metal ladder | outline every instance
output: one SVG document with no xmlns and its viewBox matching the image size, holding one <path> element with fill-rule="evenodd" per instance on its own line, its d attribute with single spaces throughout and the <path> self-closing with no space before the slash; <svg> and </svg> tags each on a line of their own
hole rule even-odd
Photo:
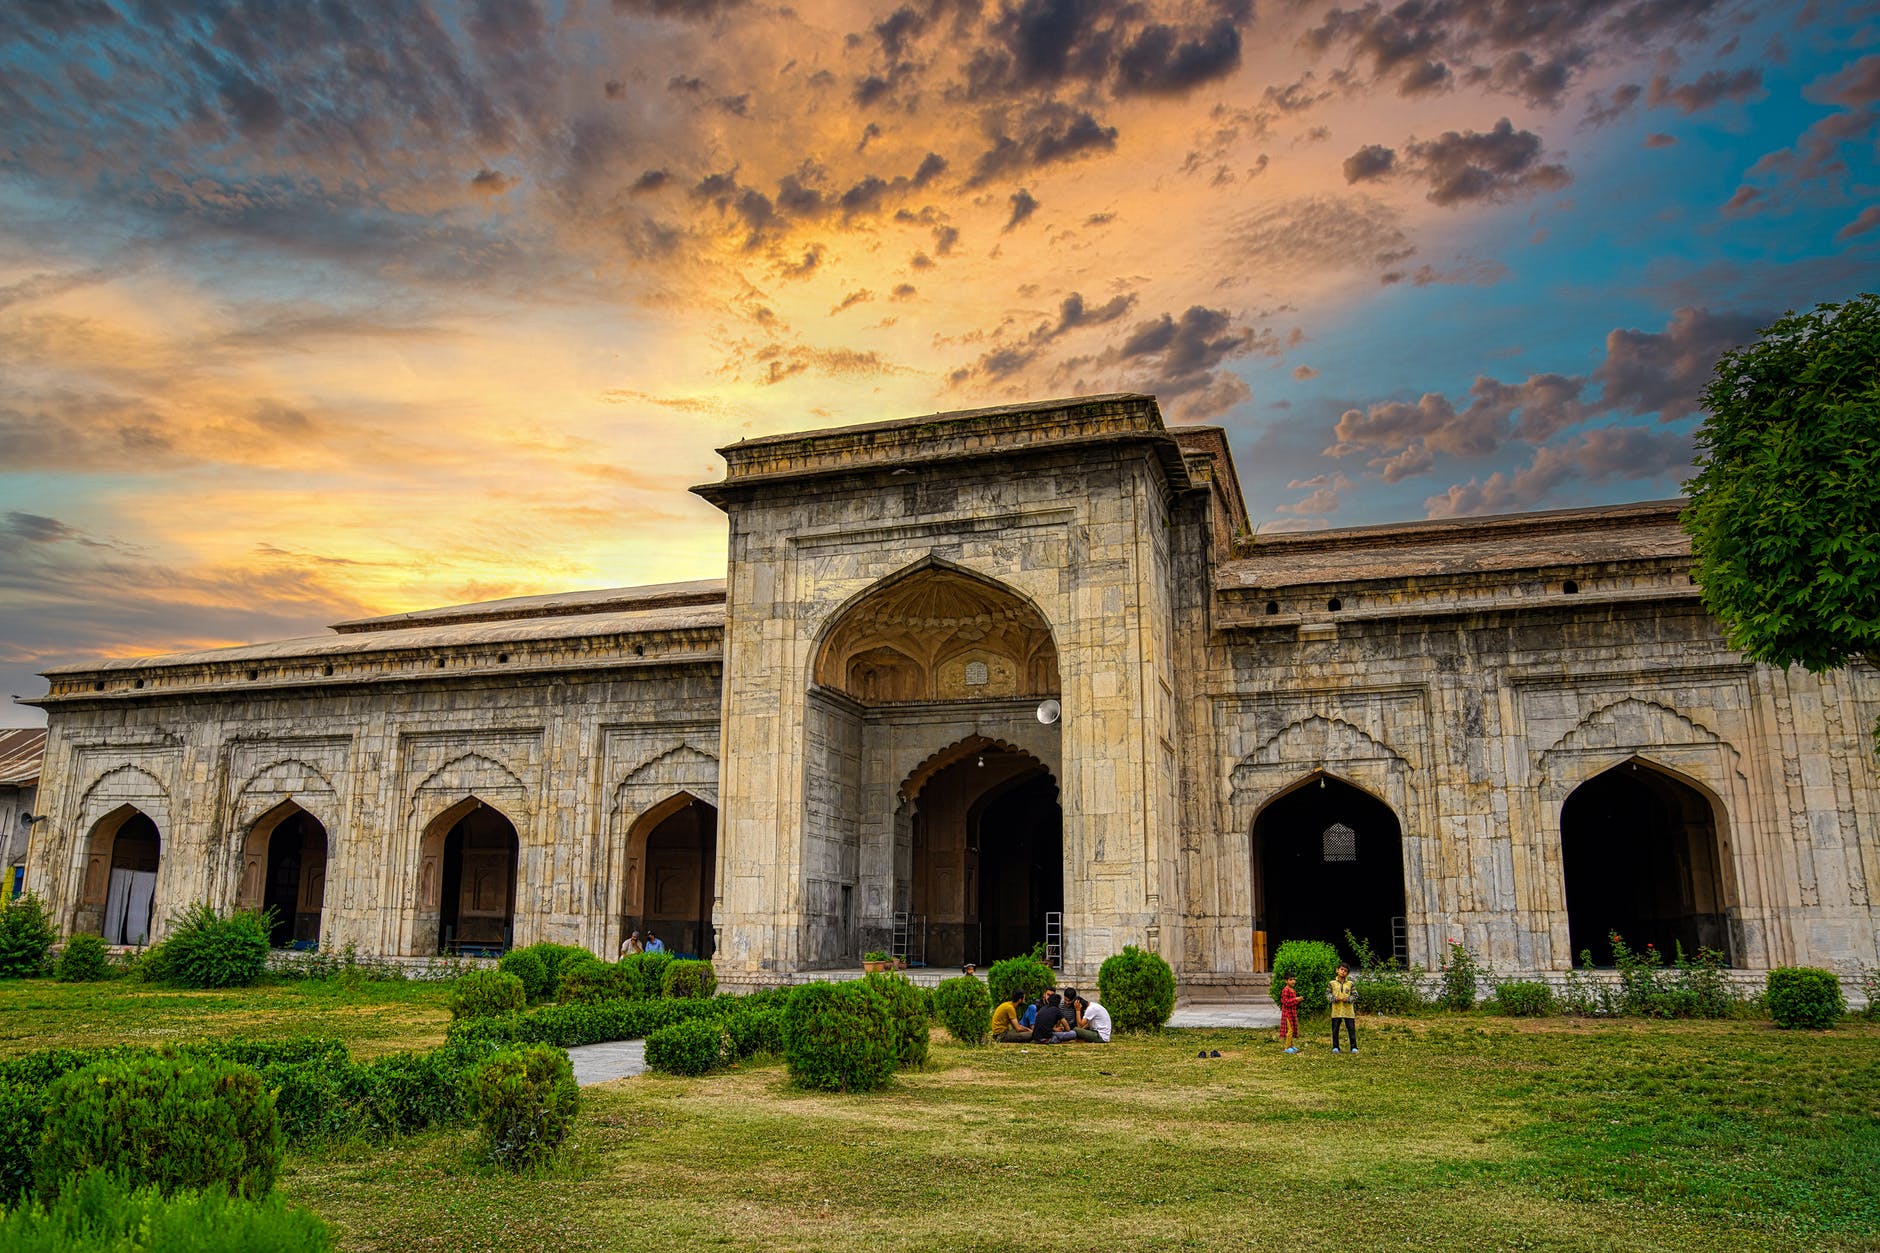
<svg viewBox="0 0 1880 1253">
<path fill-rule="evenodd" d="M 913 915 L 907 912 L 897 912 L 893 915 L 891 955 L 907 966 L 915 964 L 926 966 L 926 931 L 924 915 Z"/>
<path fill-rule="evenodd" d="M 1048 911 L 1045 916 L 1045 939 L 1046 961 L 1053 970 L 1062 969 L 1063 943 L 1063 915 L 1061 911 Z"/>
<path fill-rule="evenodd" d="M 1396 916 L 1391 918 L 1391 935 L 1392 955 L 1403 967 L 1407 968 L 1408 960 L 1407 919 L 1402 916 Z"/>
</svg>

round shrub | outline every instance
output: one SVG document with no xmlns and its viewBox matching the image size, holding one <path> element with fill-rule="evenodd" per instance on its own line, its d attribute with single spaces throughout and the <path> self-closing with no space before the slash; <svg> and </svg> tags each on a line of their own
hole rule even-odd
<svg viewBox="0 0 1880 1253">
<path fill-rule="evenodd" d="M 862 981 L 835 983 L 818 982 L 801 986 L 792 993 L 784 1011 L 785 1058 L 790 1077 L 801 1085 L 821 1090 L 868 1091 L 882 1087 L 890 1080 L 896 1065 L 895 1029 L 889 1009 L 877 991 Z"/>
<path fill-rule="evenodd" d="M 7 902 L 0 909 L 0 978 L 30 977 L 42 973 L 46 966 L 50 949 L 57 936 L 45 905 L 35 893 L 27 892 Z"/>
<path fill-rule="evenodd" d="M 994 1005 L 1022 994 L 1032 999 L 1056 985 L 1057 976 L 1050 966 L 1032 956 L 1020 956 L 997 961 L 988 969 L 987 980 Z"/>
<path fill-rule="evenodd" d="M 524 1009 L 527 1001 L 524 984 L 517 975 L 499 970 L 479 970 L 463 976 L 457 982 L 450 1004 L 453 1020 L 497 1017 Z"/>
<path fill-rule="evenodd" d="M 662 973 L 662 992 L 664 996 L 674 998 L 707 999 L 715 995 L 717 986 L 714 967 L 709 960 L 671 960 Z"/>
<path fill-rule="evenodd" d="M 186 987 L 203 989 L 250 986 L 263 974 L 270 946 L 269 918 L 253 910 L 239 910 L 223 916 L 206 903 L 197 903 L 170 919 L 170 933 L 158 947 L 163 956 L 149 968 L 159 970 L 163 979 Z"/>
<path fill-rule="evenodd" d="M 166 1195 L 176 1190 L 219 1187 L 246 1197 L 260 1197 L 272 1190 L 285 1143 L 273 1096 L 253 1069 L 220 1059 L 154 1055 L 94 1063 L 56 1079 L 47 1092 L 45 1121 L 34 1163 L 36 1190 L 42 1198 L 53 1198 L 73 1177 L 95 1170 L 121 1175 L 132 1187 L 152 1186 Z"/>
<path fill-rule="evenodd" d="M 600 960 L 595 953 L 583 947 L 549 942 L 541 942 L 529 947 L 541 958 L 550 978 L 550 990 L 549 995 L 553 995 L 563 973 L 569 965 L 585 960 Z"/>
<path fill-rule="evenodd" d="M 587 1004 L 620 997 L 618 967 L 591 956 L 585 959 L 576 958 L 569 961 L 561 968 L 554 995 L 557 1002 L 568 1004 Z"/>
<path fill-rule="evenodd" d="M 700 1018 L 686 1020 L 653 1032 L 645 1039 L 645 1059 L 649 1068 L 660 1073 L 693 1076 L 704 1074 L 720 1065 L 723 1049 L 723 1025 L 717 1020 Z"/>
<path fill-rule="evenodd" d="M 936 1016 L 955 1039 L 967 1045 L 984 1045 L 989 1035 L 992 999 L 984 983 L 972 976 L 961 976 L 942 981 L 935 990 L 934 1001 Z"/>
<path fill-rule="evenodd" d="M 579 1106 L 579 1093 L 569 1059 L 562 1049 L 535 1043 L 500 1052 L 473 1073 L 472 1091 L 486 1150 L 493 1161 L 514 1171 L 538 1167 L 550 1161 L 567 1135 Z"/>
<path fill-rule="evenodd" d="M 781 1008 L 759 1006 L 739 1009 L 724 1020 L 727 1039 L 727 1051 L 732 1058 L 741 1060 L 762 1054 L 780 1054 L 784 1053 L 783 1012 Z"/>
<path fill-rule="evenodd" d="M 1173 1012 L 1176 996 L 1175 977 L 1167 962 L 1157 954 L 1132 945 L 1105 960 L 1099 970 L 1098 982 L 1100 1001 L 1111 1015 L 1115 1029 L 1125 1031 L 1157 1032 L 1161 1030 Z"/>
<path fill-rule="evenodd" d="M 1302 1016 L 1324 1014 L 1329 1011 L 1328 989 L 1340 960 L 1336 947 L 1323 941 L 1284 941 L 1274 954 L 1272 980 L 1275 996 L 1287 976 L 1295 977 L 1295 989 L 1301 997 L 1300 1012 Z"/>
<path fill-rule="evenodd" d="M 1839 980 L 1833 972 L 1824 969 L 1803 967 L 1783 967 L 1770 970 L 1767 975 L 1765 1002 L 1771 1017 L 1777 1025 L 1786 1028 L 1827 1029 L 1845 1012 L 1845 1002 Z"/>
<path fill-rule="evenodd" d="M 868 974 L 863 978 L 881 997 L 888 1008 L 894 1025 L 896 1062 L 898 1068 L 918 1068 L 927 1062 L 930 1046 L 930 1020 L 926 1000 L 920 988 L 905 977 L 895 972 L 881 971 Z"/>
<path fill-rule="evenodd" d="M 67 941 L 56 962 L 55 975 L 60 982 L 88 982 L 105 980 L 111 975 L 106 944 L 101 936 L 81 932 L 73 934 Z"/>
<path fill-rule="evenodd" d="M 1511 1016 L 1546 1016 L 1554 1010 L 1554 994 L 1550 984 L 1537 980 L 1499 982 L 1495 987 L 1495 998 L 1503 1014 Z"/>
<path fill-rule="evenodd" d="M 498 970 L 516 977 L 522 984 L 527 1001 L 533 1003 L 545 999 L 551 992 L 554 985 L 547 966 L 539 953 L 532 948 L 526 947 L 509 951 L 498 961 Z"/>
<path fill-rule="evenodd" d="M 186 1192 L 167 1198 L 153 1189 L 131 1191 L 111 1176 L 96 1172 L 74 1181 L 58 1198 L 45 1205 L 24 1204 L 0 1216 L 0 1248 L 28 1253 L 125 1253 L 130 1250 L 188 1250 L 192 1253 L 330 1253 L 334 1246 L 326 1225 L 310 1211 L 289 1208 L 277 1194 L 258 1201 L 231 1197 L 224 1191 Z"/>
<path fill-rule="evenodd" d="M 653 999 L 664 995 L 664 974 L 667 967 L 675 960 L 669 952 L 631 954 L 618 962 L 618 986 L 621 995 L 629 999 Z"/>
</svg>

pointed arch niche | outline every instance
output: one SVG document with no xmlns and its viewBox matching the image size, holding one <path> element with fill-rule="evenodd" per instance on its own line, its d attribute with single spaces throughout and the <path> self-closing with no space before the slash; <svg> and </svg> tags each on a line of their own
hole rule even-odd
<svg viewBox="0 0 1880 1253">
<path fill-rule="evenodd" d="M 272 909 L 274 920 L 269 942 L 276 947 L 317 945 L 320 938 L 329 848 L 326 826 L 311 812 L 292 800 L 277 804 L 251 826 L 243 842 L 242 875 L 237 894 L 237 906 L 250 909 Z"/>
<path fill-rule="evenodd" d="M 126 803 L 104 815 L 94 824 L 87 843 L 87 869 L 79 912 L 79 930 L 96 928 L 111 945 L 140 945 L 150 942 L 161 925 L 157 888 L 162 855 L 162 837 L 154 820 L 142 810 Z"/>
<path fill-rule="evenodd" d="M 520 843 L 516 825 L 503 811 L 471 795 L 450 806 L 427 824 L 421 842 L 416 914 L 412 940 L 414 954 L 441 952 L 495 954 L 505 951 L 513 944 Z"/>
<path fill-rule="evenodd" d="M 1407 937 L 1402 826 L 1386 802 L 1334 774 L 1320 770 L 1263 805 L 1252 827 L 1252 870 L 1255 928 L 1268 936 L 1269 953 L 1286 940 L 1316 940 L 1332 944 L 1349 960 L 1354 958 L 1346 931 L 1367 942 L 1378 956 L 1408 958 L 1397 946 Z"/>
<path fill-rule="evenodd" d="M 717 809 L 712 803 L 683 790 L 653 805 L 635 820 L 627 833 L 625 897 L 622 903 L 621 935 L 638 932 L 644 942 L 649 931 L 658 935 L 668 952 L 709 959 L 714 955 L 713 913 L 717 859 Z"/>
</svg>

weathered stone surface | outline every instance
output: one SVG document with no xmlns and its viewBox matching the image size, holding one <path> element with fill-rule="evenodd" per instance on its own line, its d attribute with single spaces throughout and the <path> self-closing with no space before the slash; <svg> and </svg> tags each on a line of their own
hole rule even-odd
<svg viewBox="0 0 1880 1253">
<path fill-rule="evenodd" d="M 516 599 L 352 622 L 327 637 L 52 670 L 49 736 L 28 873 L 68 926 L 95 926 L 107 907 L 116 830 L 139 813 L 161 832 L 156 909 L 260 899 L 275 825 L 304 809 L 328 837 L 321 942 L 410 956 L 435 950 L 450 907 L 451 824 L 485 806 L 516 829 L 512 939 L 579 942 L 611 956 L 628 929 L 684 914 L 657 895 L 706 892 L 721 978 L 787 980 L 897 943 L 897 914 L 921 920 L 934 952 L 974 953 L 997 851 L 978 842 L 986 807 L 1043 777 L 1057 789 L 1061 859 L 1064 970 L 1081 980 L 1127 942 L 1159 949 L 1190 985 L 1255 981 L 1256 828 L 1275 800 L 1322 779 L 1350 784 L 1388 805 L 1401 833 L 1403 941 L 1413 964 L 1434 963 L 1448 939 L 1464 939 L 1504 971 L 1558 971 L 1572 963 L 1561 814 L 1578 787 L 1617 768 L 1645 771 L 1687 799 L 1684 914 L 1719 921 L 1738 967 L 1876 962 L 1880 787 L 1866 735 L 1880 709 L 1880 679 L 1867 667 L 1820 677 L 1750 665 L 1729 651 L 1697 600 L 1676 502 L 1250 539 L 1225 439 L 1211 427 L 1166 431 L 1148 397 L 1112 396 L 753 440 L 726 449 L 727 478 L 698 489 L 731 520 L 726 579 Z M 716 813 L 715 843 L 680 846 L 654 834 L 681 811 L 694 827 Z M 682 847 L 709 847 L 708 865 L 687 869 Z M 1035 716 L 1044 697 L 1062 702 L 1061 722 Z"/>
</svg>

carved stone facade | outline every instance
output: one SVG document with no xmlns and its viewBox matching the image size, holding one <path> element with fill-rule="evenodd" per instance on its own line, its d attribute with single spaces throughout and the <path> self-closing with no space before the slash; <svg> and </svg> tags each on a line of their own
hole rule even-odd
<svg viewBox="0 0 1880 1253">
<path fill-rule="evenodd" d="M 657 929 L 673 949 L 711 953 L 727 981 L 774 982 L 894 946 L 939 965 L 998 957 L 1061 934 L 1063 969 L 1080 979 L 1129 942 L 1158 949 L 1189 985 L 1248 981 L 1279 939 L 1355 937 L 1422 965 L 1461 939 L 1506 971 L 1560 971 L 1617 928 L 1633 943 L 1718 947 L 1744 969 L 1799 961 L 1847 969 L 1879 959 L 1880 783 L 1866 736 L 1880 710 L 1880 683 L 1869 669 L 1817 677 L 1748 664 L 1728 650 L 1698 601 L 1673 503 L 1249 538 L 1223 433 L 1164 426 L 1151 398 L 1110 396 L 748 441 L 726 449 L 727 477 L 698 490 L 731 522 L 726 580 L 501 601 L 343 624 L 326 637 L 52 670 L 49 737 L 28 875 L 69 928 L 128 930 L 195 900 L 292 912 L 277 937 L 407 955 L 555 939 L 613 954 L 630 931 Z"/>
</svg>

